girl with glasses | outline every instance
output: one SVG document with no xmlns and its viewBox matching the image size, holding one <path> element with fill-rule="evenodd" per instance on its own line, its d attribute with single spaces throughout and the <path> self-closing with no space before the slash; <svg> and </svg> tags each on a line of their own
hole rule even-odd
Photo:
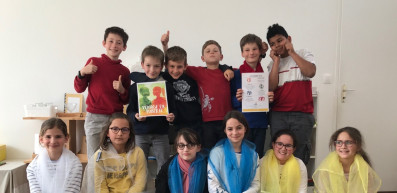
<svg viewBox="0 0 397 193">
<path fill-rule="evenodd" d="M 271 149 L 267 151 L 264 157 L 262 158 L 260 168 L 261 192 L 282 193 L 307 193 L 307 170 L 305 165 L 303 161 L 293 155 L 297 145 L 296 135 L 289 129 L 285 129 L 276 132 L 272 139 Z"/>
<path fill-rule="evenodd" d="M 94 192 L 98 193 L 105 192 L 144 192 L 147 179 L 147 168 L 146 159 L 143 150 L 137 146 L 135 146 L 135 134 L 132 122 L 127 115 L 119 112 L 112 114 L 108 122 L 103 129 L 100 144 L 100 148 L 90 159 L 88 163 L 83 184 L 87 185 L 82 192 Z"/>
<path fill-rule="evenodd" d="M 208 192 L 207 183 L 207 159 L 205 155 L 200 152 L 201 148 L 200 139 L 197 133 L 190 129 L 181 129 L 177 134 L 174 145 L 178 153 L 170 158 L 161 168 L 155 180 L 156 193 L 199 193 Z"/>
<path fill-rule="evenodd" d="M 209 192 L 218 192 L 239 193 L 258 192 L 260 187 L 259 178 L 259 160 L 258 155 L 255 150 L 255 145 L 244 138 L 244 137 L 248 130 L 248 124 L 243 114 L 238 111 L 229 111 L 225 116 L 223 122 L 223 127 L 226 134 L 227 138 L 219 141 L 210 152 L 208 167 L 208 186 Z"/>
<path fill-rule="evenodd" d="M 30 192 L 34 193 L 39 192 L 47 193 L 54 192 L 68 192 L 75 193 L 80 192 L 80 187 L 82 171 L 82 166 L 79 160 L 73 152 L 65 148 L 65 145 L 68 141 L 69 137 L 66 124 L 60 118 L 51 118 L 43 123 L 41 127 L 39 140 L 41 145 L 45 147 L 34 159 L 27 168 L 27 176 L 30 188 Z"/>
<path fill-rule="evenodd" d="M 381 180 L 372 168 L 369 158 L 363 148 L 364 144 L 360 131 L 352 127 L 345 127 L 338 130 L 331 136 L 329 146 L 331 150 L 335 149 L 335 151 L 331 152 L 319 166 L 313 175 L 313 179 L 315 184 L 315 192 L 322 193 L 322 192 L 333 193 L 351 193 L 355 192 L 370 193 L 374 193 L 378 191 L 381 185 Z"/>
</svg>

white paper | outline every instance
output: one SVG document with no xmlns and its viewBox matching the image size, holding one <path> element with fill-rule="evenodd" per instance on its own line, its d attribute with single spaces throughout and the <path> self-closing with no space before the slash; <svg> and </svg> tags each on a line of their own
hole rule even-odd
<svg viewBox="0 0 397 193">
<path fill-rule="evenodd" d="M 78 97 L 68 97 L 66 107 L 66 113 L 78 113 L 80 109 L 79 110 L 80 106 L 80 100 L 82 100 Z"/>
<path fill-rule="evenodd" d="M 268 87 L 269 87 L 268 82 L 268 72 L 266 71 L 267 72 L 257 73 L 242 73 L 242 88 L 243 92 L 242 107 L 242 112 L 268 112 L 269 110 Z"/>
</svg>

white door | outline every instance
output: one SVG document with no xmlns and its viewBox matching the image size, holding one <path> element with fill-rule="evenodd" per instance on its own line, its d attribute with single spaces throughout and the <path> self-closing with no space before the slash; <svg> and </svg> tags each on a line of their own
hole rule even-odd
<svg viewBox="0 0 397 193">
<path fill-rule="evenodd" d="M 340 76 L 339 85 L 339 92 L 337 119 L 337 127 L 352 126 L 357 128 L 362 132 L 366 145 L 365 149 L 369 155 L 375 170 L 381 178 L 383 183 L 381 190 L 386 191 L 397 191 L 397 185 L 396 181 L 397 171 L 397 63 L 397 1 L 393 0 L 366 1 L 358 0 L 342 0 L 341 33 L 339 71 Z M 347 91 L 345 100 L 342 104 L 341 90 L 344 83 L 346 85 L 346 89 L 355 91 Z"/>
</svg>

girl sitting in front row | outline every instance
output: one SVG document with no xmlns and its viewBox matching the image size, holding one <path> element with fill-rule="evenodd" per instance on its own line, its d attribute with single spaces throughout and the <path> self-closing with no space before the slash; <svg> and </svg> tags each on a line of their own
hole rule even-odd
<svg viewBox="0 0 397 193">
<path fill-rule="evenodd" d="M 27 176 L 29 183 L 31 193 L 40 193 L 67 192 L 75 193 L 80 192 L 80 187 L 82 171 L 82 166 L 79 160 L 74 153 L 65 148 L 64 147 L 67 142 L 69 137 L 66 125 L 61 119 L 55 118 L 51 118 L 43 123 L 41 127 L 39 140 L 41 145 L 45 147 L 45 149 L 39 153 L 29 165 L 27 168 Z"/>
<path fill-rule="evenodd" d="M 178 153 L 169 159 L 161 168 L 155 180 L 156 193 L 199 193 L 208 192 L 207 181 L 207 158 L 204 154 L 200 153 L 201 148 L 200 139 L 197 133 L 190 129 L 181 129 L 177 134 L 174 145 Z"/>
<path fill-rule="evenodd" d="M 261 175 L 261 193 L 307 193 L 307 171 L 306 167 L 303 162 L 303 161 L 293 155 L 294 152 L 298 143 L 295 134 L 289 129 L 283 129 L 276 132 L 272 138 L 271 143 L 271 149 L 267 151 L 265 156 L 262 158 L 260 167 Z"/>
<path fill-rule="evenodd" d="M 364 141 L 363 140 L 360 131 L 352 127 L 346 127 L 336 131 L 331 137 L 329 145 L 331 149 L 335 149 L 335 151 L 331 152 L 320 165 L 313 174 L 313 178 L 315 185 L 315 192 L 322 193 L 353 193 L 357 192 L 364 193 L 376 193 L 379 189 L 381 185 L 381 180 L 371 167 L 370 161 L 366 153 L 363 148 Z"/>
<path fill-rule="evenodd" d="M 239 193 L 258 192 L 260 187 L 259 176 L 259 160 L 258 155 L 255 150 L 255 145 L 247 140 L 243 139 L 248 129 L 248 124 L 243 114 L 238 111 L 229 111 L 224 118 L 223 125 L 224 131 L 228 138 L 220 140 L 211 151 L 208 162 L 208 182 L 209 192 L 215 192 L 219 193 L 223 192 L 234 193 Z"/>
<path fill-rule="evenodd" d="M 87 190 L 84 186 L 84 191 L 98 193 L 109 192 L 114 193 L 139 192 L 143 192 L 145 189 L 147 177 L 147 169 L 145 156 L 141 148 L 135 146 L 135 134 L 133 128 L 132 122 L 127 115 L 119 112 L 112 114 L 103 130 L 100 143 L 100 148 L 91 158 L 88 163 L 85 179 L 87 183 Z"/>
</svg>

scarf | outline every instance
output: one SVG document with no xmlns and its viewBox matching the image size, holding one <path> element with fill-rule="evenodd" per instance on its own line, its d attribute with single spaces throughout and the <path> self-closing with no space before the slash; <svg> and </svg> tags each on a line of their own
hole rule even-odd
<svg viewBox="0 0 397 193">
<path fill-rule="evenodd" d="M 142 192 L 145 188 L 147 180 L 147 172 L 146 159 L 142 149 L 137 146 L 125 153 L 119 154 L 113 146 L 112 144 L 108 144 L 107 150 L 100 149 L 88 160 L 81 190 L 82 193 L 86 193 L 101 192 L 101 188 L 107 188 L 111 192 L 115 190 L 126 192 Z M 106 181 L 112 181 L 108 185 Z"/>
<path fill-rule="evenodd" d="M 187 193 L 189 189 L 189 176 L 188 174 L 191 163 L 189 163 L 189 162 L 182 159 L 181 156 L 178 155 L 177 158 L 178 156 L 178 163 L 183 174 L 183 189 L 184 193 Z M 191 171 L 194 172 L 194 170 Z"/>
<path fill-rule="evenodd" d="M 72 166 L 71 164 L 76 156 L 70 151 L 64 148 L 63 149 L 62 154 L 57 161 L 51 161 L 48 154 L 47 150 L 43 149 L 39 154 L 37 158 L 37 165 L 35 174 L 41 189 L 43 193 L 61 192 L 65 191 L 65 186 L 66 188 L 69 182 L 67 181 L 69 174 L 70 169 L 71 170 Z"/>
<path fill-rule="evenodd" d="M 301 180 L 300 169 L 299 163 L 293 155 L 287 160 L 283 167 L 281 171 L 281 175 L 280 176 L 279 163 L 274 153 L 273 148 L 267 151 L 263 161 L 260 166 L 261 174 L 261 192 L 282 193 L 296 193 L 298 192 Z"/>
<path fill-rule="evenodd" d="M 340 193 L 353 193 L 357 192 L 368 193 L 374 193 L 378 191 L 381 185 L 381 180 L 379 177 L 363 158 L 361 155 L 357 154 L 355 155 L 354 160 L 350 168 L 349 174 L 348 181 L 346 180 L 342 165 L 339 159 L 338 155 L 335 151 L 330 153 L 320 165 L 313 175 L 313 179 L 315 184 L 315 192 Z"/>
<path fill-rule="evenodd" d="M 168 181 L 170 192 L 175 193 L 202 193 L 207 179 L 207 170 L 205 158 L 206 158 L 202 153 L 196 153 L 196 158 L 189 166 L 188 162 L 180 158 L 179 156 L 175 156 L 172 160 L 169 166 L 168 171 Z M 187 167 L 187 172 L 185 171 Z M 184 161 L 178 161 L 182 160 Z M 186 174 L 186 179 L 185 177 Z"/>
<path fill-rule="evenodd" d="M 250 186 L 254 178 L 256 173 L 258 156 L 255 150 L 255 145 L 252 143 L 244 139 L 241 146 L 241 158 L 239 166 L 238 164 L 236 154 L 229 140 L 227 139 L 223 139 L 217 143 L 210 153 L 209 164 L 212 170 L 220 183 L 224 189 L 231 193 L 240 193 L 246 191 Z"/>
<path fill-rule="evenodd" d="M 249 65 L 245 60 L 244 63 L 240 66 L 239 71 L 240 69 L 240 73 L 244 73 L 257 72 L 264 72 L 264 71 L 259 61 L 258 63 L 255 70 L 250 66 Z"/>
</svg>

